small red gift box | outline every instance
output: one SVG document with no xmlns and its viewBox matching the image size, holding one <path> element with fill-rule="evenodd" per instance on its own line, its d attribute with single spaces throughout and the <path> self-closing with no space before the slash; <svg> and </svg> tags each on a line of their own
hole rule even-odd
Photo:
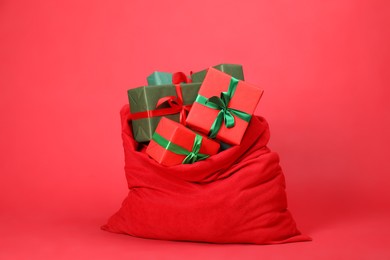
<svg viewBox="0 0 390 260">
<path fill-rule="evenodd" d="M 218 139 L 229 144 L 235 145 L 239 145 L 248 125 L 251 117 L 263 93 L 258 87 L 243 81 L 238 80 L 230 76 L 211 67 L 208 71 L 203 83 L 200 88 L 197 99 L 193 104 L 192 108 L 188 114 L 186 122 L 190 128 L 209 135 L 209 137 Z"/>
<path fill-rule="evenodd" d="M 147 154 L 159 163 L 165 166 L 172 166 L 182 164 L 191 163 L 208 158 L 210 156 L 217 153 L 220 147 L 219 143 L 204 136 L 196 133 L 177 122 L 171 120 L 163 116 L 160 121 L 146 150 Z"/>
</svg>

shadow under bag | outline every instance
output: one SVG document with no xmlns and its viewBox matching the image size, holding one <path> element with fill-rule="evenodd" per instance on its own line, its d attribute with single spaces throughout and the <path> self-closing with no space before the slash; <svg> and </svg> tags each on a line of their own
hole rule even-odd
<svg viewBox="0 0 390 260">
<path fill-rule="evenodd" d="M 125 155 L 125 170 L 129 191 L 128 195 L 118 212 L 113 215 L 101 229 L 117 233 L 123 233 L 138 237 L 155 239 L 220 243 L 237 243 L 272 244 L 310 240 L 309 237 L 300 233 L 287 207 L 284 176 L 280 166 L 278 155 L 267 148 L 267 144 L 270 136 L 268 124 L 263 117 L 253 116 L 241 144 L 228 149 L 203 161 L 192 164 L 185 164 L 169 167 L 162 166 L 149 157 L 133 138 L 129 118 L 129 106 L 125 105 L 121 111 L 123 144 Z"/>
</svg>

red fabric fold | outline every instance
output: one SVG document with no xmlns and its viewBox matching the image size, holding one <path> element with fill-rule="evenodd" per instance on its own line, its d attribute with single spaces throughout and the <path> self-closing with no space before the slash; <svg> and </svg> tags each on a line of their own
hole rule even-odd
<svg viewBox="0 0 390 260">
<path fill-rule="evenodd" d="M 131 129 L 128 123 L 129 108 L 127 104 L 121 111 L 122 125 L 122 134 L 125 157 L 125 171 L 129 189 L 128 197 L 124 201 L 119 211 L 111 217 L 103 229 L 108 231 L 127 234 L 138 237 L 170 240 L 195 241 L 217 243 L 239 243 L 270 244 L 303 241 L 311 240 L 309 237 L 300 233 L 287 207 L 284 176 L 280 166 L 278 155 L 267 148 L 270 135 L 268 125 L 264 118 L 255 116 L 251 120 L 241 145 L 230 148 L 203 161 L 188 165 L 179 165 L 171 167 L 162 166 L 147 156 L 141 146 L 133 139 Z"/>
</svg>

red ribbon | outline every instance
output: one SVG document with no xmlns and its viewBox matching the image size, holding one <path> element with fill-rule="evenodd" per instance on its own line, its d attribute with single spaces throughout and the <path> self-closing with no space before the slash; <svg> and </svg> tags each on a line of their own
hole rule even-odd
<svg viewBox="0 0 390 260">
<path fill-rule="evenodd" d="M 172 83 L 175 84 L 186 83 L 190 83 L 193 81 L 182 72 L 175 72 L 177 73 L 173 73 L 172 78 Z M 192 70 L 191 73 L 192 75 Z"/>
<path fill-rule="evenodd" d="M 184 105 L 183 97 L 180 83 L 189 83 L 192 81 L 182 72 L 177 72 L 172 75 L 172 82 L 175 87 L 177 96 L 170 96 L 164 97 L 159 99 L 156 105 L 156 109 L 139 112 L 130 114 L 128 120 L 135 120 L 145 118 L 155 117 L 180 113 L 180 123 L 185 125 L 186 117 L 192 105 Z M 166 108 L 159 108 L 166 103 L 169 106 Z"/>
</svg>

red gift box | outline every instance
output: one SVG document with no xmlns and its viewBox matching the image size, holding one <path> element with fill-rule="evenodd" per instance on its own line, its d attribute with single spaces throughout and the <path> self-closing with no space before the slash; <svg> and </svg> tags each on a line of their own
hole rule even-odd
<svg viewBox="0 0 390 260">
<path fill-rule="evenodd" d="M 160 121 L 146 150 L 147 154 L 159 163 L 166 166 L 171 166 L 188 163 L 192 163 L 206 158 L 218 152 L 220 146 L 219 143 L 204 136 L 196 133 L 177 122 L 171 120 L 165 117 L 163 117 Z"/>
<path fill-rule="evenodd" d="M 212 138 L 218 139 L 229 144 L 236 145 L 240 144 L 242 138 L 245 132 L 251 117 L 264 91 L 256 86 L 243 81 L 238 80 L 230 76 L 211 67 L 208 72 L 200 89 L 196 100 L 193 104 L 192 108 L 189 113 L 186 121 L 189 127 L 197 131 L 207 134 Z"/>
</svg>

